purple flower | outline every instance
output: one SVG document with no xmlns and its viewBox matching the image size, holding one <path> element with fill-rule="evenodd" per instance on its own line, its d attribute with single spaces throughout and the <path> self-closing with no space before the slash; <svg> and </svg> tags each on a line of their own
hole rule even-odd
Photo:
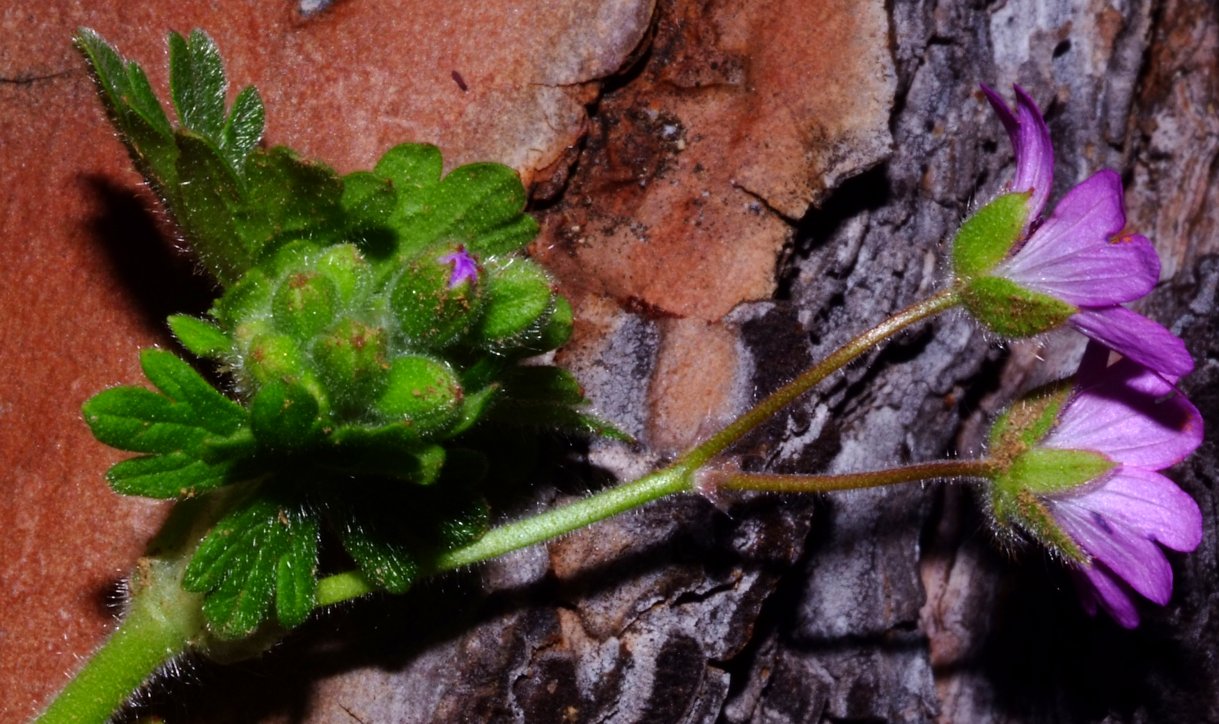
<svg viewBox="0 0 1219 724">
<path fill-rule="evenodd" d="M 474 282 L 478 280 L 478 268 L 475 259 L 465 251 L 464 247 L 458 247 L 456 251 L 445 255 L 439 258 L 439 262 L 452 265 L 452 269 L 448 284 L 450 290 L 467 281 Z"/>
<path fill-rule="evenodd" d="M 1090 479 L 1063 465 L 1038 479 L 1023 472 L 1014 475 L 1018 480 L 996 481 L 996 490 L 1007 484 L 1007 493 L 997 492 L 996 506 L 1004 505 L 997 497 L 1007 494 L 1010 515 L 1023 529 L 1065 555 L 1075 566 L 1074 573 L 1084 606 L 1091 613 L 1102 607 L 1121 625 L 1132 629 L 1139 621 L 1134 599 L 1136 593 L 1160 605 L 1167 603 L 1172 591 L 1172 570 L 1160 546 L 1187 553 L 1199 545 L 1202 534 L 1201 512 L 1193 499 L 1159 471 L 1180 462 L 1200 445 L 1204 425 L 1196 408 L 1162 375 L 1125 358 L 1108 366 L 1109 351 L 1094 342 L 1088 346 L 1073 388 L 1059 409 L 1048 432 L 1030 448 L 1016 455 L 1008 471 L 1021 470 L 1021 455 L 1052 455 L 1057 462 L 1099 460 L 1101 475 Z M 1025 494 L 1024 507 L 1016 500 Z"/>
<path fill-rule="evenodd" d="M 1047 219 L 1041 220 L 1052 183 L 1053 155 L 1048 129 L 1036 105 L 1023 90 L 1015 86 L 1016 108 L 1011 110 L 992 89 L 982 86 L 987 97 L 1005 127 L 1015 149 L 1016 172 L 1009 191 L 1027 195 L 1022 231 L 1006 257 L 984 272 L 983 283 L 1004 280 L 1023 290 L 1023 297 L 1008 299 L 1014 309 L 1019 302 L 1032 310 L 1034 330 L 1043 319 L 1047 328 L 1063 321 L 1119 353 L 1165 375 L 1179 377 L 1193 369 L 1193 362 L 1180 339 L 1158 324 L 1119 305 L 1145 296 L 1157 283 L 1161 265 L 1153 245 L 1141 235 L 1127 231 L 1120 176 L 1110 170 L 1101 170 L 1068 192 Z M 988 303 L 970 304 L 966 305 L 986 322 L 987 311 L 974 308 Z M 991 307 L 1003 307 L 1003 300 L 992 298 Z M 990 314 L 1003 314 L 1001 308 Z"/>
</svg>

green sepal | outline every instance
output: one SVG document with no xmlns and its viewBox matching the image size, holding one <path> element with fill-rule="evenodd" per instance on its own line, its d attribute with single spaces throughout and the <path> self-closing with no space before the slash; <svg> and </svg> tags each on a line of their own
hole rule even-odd
<svg viewBox="0 0 1219 724">
<path fill-rule="evenodd" d="M 988 437 L 988 451 L 991 457 L 999 461 L 1012 461 L 1019 455 L 1035 446 L 1053 429 L 1062 408 L 1066 403 L 1072 388 L 1071 380 L 1063 380 L 1042 387 L 1021 397 L 1000 415 L 993 424 Z"/>
<path fill-rule="evenodd" d="M 210 321 L 187 315 L 176 314 L 168 317 L 168 324 L 175 337 L 185 349 L 195 355 L 204 358 L 219 359 L 232 353 L 232 341 L 228 335 L 215 324 Z"/>
<path fill-rule="evenodd" d="M 251 430 L 259 444 L 273 451 L 286 451 L 308 449 L 316 445 L 322 436 L 323 422 L 319 416 L 319 404 L 310 392 L 301 385 L 279 380 L 274 380 L 261 387 L 250 403 L 249 417 Z"/>
<path fill-rule="evenodd" d="M 302 622 L 312 609 L 316 594 L 317 551 L 319 528 L 316 517 L 299 502 L 284 504 L 270 496 L 258 496 L 245 501 L 219 521 L 199 545 L 184 574 L 183 589 L 204 594 L 203 612 L 211 633 L 224 640 L 248 636 L 268 620 L 273 603 L 281 624 L 289 628 Z"/>
<path fill-rule="evenodd" d="M 962 224 L 952 244 L 952 261 L 954 273 L 958 278 L 967 280 L 989 272 L 1006 257 L 1022 236 L 1028 217 L 1028 205 L 1030 192 L 1017 192 L 1000 196 L 979 209 Z"/>
<path fill-rule="evenodd" d="M 1023 338 L 1046 332 L 1059 326 L 1079 311 L 1076 307 L 1053 297 L 1026 289 L 1005 278 L 988 276 L 971 279 L 961 290 L 961 298 L 964 305 L 971 314 L 994 332 L 1006 338 Z"/>
<path fill-rule="evenodd" d="M 1000 477 L 997 486 L 1011 490 L 1024 489 L 1036 495 L 1046 495 L 1064 492 L 1102 478 L 1117 465 L 1099 452 L 1079 450 L 1069 450 L 1039 447 L 1029 450 L 1017 457 Z"/>
<path fill-rule="evenodd" d="M 1020 454 L 993 480 L 990 504 L 995 521 L 1001 525 L 1016 525 L 1027 534 L 1052 551 L 1078 563 L 1085 563 L 1089 559 L 1077 542 L 1067 534 L 1046 507 L 1045 498 L 1068 493 L 1074 489 L 1103 480 L 1117 465 L 1099 452 L 1079 450 L 1068 450 L 1037 447 Z"/>
</svg>

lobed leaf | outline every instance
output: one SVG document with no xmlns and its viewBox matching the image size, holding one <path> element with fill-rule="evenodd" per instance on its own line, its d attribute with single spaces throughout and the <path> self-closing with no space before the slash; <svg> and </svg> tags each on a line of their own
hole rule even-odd
<svg viewBox="0 0 1219 724">
<path fill-rule="evenodd" d="M 207 462 L 187 452 L 179 451 L 170 453 L 138 457 L 122 461 L 111 467 L 107 474 L 107 479 L 112 488 L 120 494 L 141 496 L 162 499 L 194 497 L 232 482 L 232 475 L 237 466 L 234 461 Z"/>
<path fill-rule="evenodd" d="M 232 352 L 232 341 L 228 335 L 212 322 L 187 315 L 177 314 L 170 316 L 167 321 L 172 332 L 182 346 L 197 357 L 218 359 Z"/>
<path fill-rule="evenodd" d="M 183 576 L 183 588 L 204 594 L 203 612 L 210 628 L 221 639 L 234 639 L 249 635 L 269 618 L 273 603 L 280 623 L 290 627 L 301 623 L 311 610 L 316 593 L 316 575 L 319 528 L 316 518 L 299 503 L 285 504 L 270 496 L 257 496 L 245 501 L 219 521 L 199 545 Z"/>
<path fill-rule="evenodd" d="M 219 140 L 219 149 L 240 177 L 245 175 L 246 159 L 261 139 L 265 124 L 265 109 L 257 89 L 251 86 L 243 89 L 236 98 Z"/>
<path fill-rule="evenodd" d="M 213 41 L 202 30 L 192 30 L 188 40 L 175 32 L 169 33 L 170 90 L 181 126 L 208 139 L 219 147 L 225 125 L 225 98 L 227 83 L 219 53 Z"/>
</svg>

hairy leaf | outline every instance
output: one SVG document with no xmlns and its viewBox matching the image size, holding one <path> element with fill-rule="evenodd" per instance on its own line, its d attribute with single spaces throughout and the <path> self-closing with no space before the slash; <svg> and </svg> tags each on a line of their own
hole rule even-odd
<svg viewBox="0 0 1219 724">
<path fill-rule="evenodd" d="M 256 496 L 246 501 L 218 522 L 200 544 L 185 572 L 182 586 L 188 590 L 205 593 L 203 611 L 209 626 L 219 638 L 232 639 L 247 636 L 267 620 L 274 604 L 280 623 L 290 627 L 303 621 L 311 609 L 316 592 L 316 564 L 319 529 L 316 518 L 299 503 L 282 503 L 271 496 Z"/>
</svg>

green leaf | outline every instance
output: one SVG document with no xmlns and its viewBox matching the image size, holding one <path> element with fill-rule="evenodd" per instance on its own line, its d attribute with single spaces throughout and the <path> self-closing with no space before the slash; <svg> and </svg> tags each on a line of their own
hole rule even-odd
<svg viewBox="0 0 1219 724">
<path fill-rule="evenodd" d="M 485 346 L 495 348 L 510 346 L 532 331 L 540 332 L 554 306 L 554 296 L 549 278 L 540 266 L 528 259 L 513 259 L 508 263 L 487 264 L 485 269 L 483 315 L 471 333 Z"/>
<path fill-rule="evenodd" d="M 166 453 L 181 451 L 194 452 L 208 435 L 225 436 L 235 433 L 244 421 L 244 410 L 214 389 L 187 364 L 170 353 L 157 350 L 146 350 L 141 357 L 146 375 L 164 394 L 137 387 L 118 387 L 100 392 L 83 405 L 82 412 L 94 435 L 98 440 L 115 448 L 137 452 Z"/>
<path fill-rule="evenodd" d="M 385 226 L 397 203 L 397 192 L 393 183 L 385 178 L 371 172 L 354 172 L 343 177 L 342 205 L 348 219 L 347 224 L 353 235 L 358 236 L 372 230 Z"/>
<path fill-rule="evenodd" d="M 246 192 L 250 202 L 237 210 L 234 221 L 238 232 L 255 259 L 263 259 L 285 242 L 306 239 L 321 245 L 340 241 L 347 225 L 341 202 L 343 191 L 342 181 L 334 171 L 320 164 L 309 163 L 299 160 L 291 150 L 278 147 L 265 151 L 257 149 L 248 157 L 246 169 Z"/>
<path fill-rule="evenodd" d="M 119 462 L 107 471 L 107 481 L 116 492 L 126 495 L 135 495 L 160 499 L 189 498 L 234 482 L 234 474 L 237 464 L 233 461 L 210 463 L 200 459 L 193 454 L 179 451 L 171 453 L 138 457 Z"/>
<path fill-rule="evenodd" d="M 442 180 L 426 178 L 423 172 L 432 169 L 421 161 L 417 166 L 408 163 L 406 158 L 395 157 L 394 163 L 379 163 L 377 171 L 399 183 L 399 205 L 390 221 L 399 234 L 400 254 L 409 257 L 438 241 L 465 245 L 470 252 L 483 256 L 506 254 L 519 250 L 536 236 L 539 227 L 533 218 L 523 213 L 527 195 L 515 171 L 503 165 L 490 163 L 471 164 L 457 168 Z"/>
<path fill-rule="evenodd" d="M 85 57 L 97 85 L 101 99 L 137 167 L 162 195 L 177 186 L 175 165 L 178 152 L 174 142 L 172 128 L 143 71 L 134 63 L 128 63 L 95 31 L 86 28 L 80 30 L 75 37 L 75 44 Z"/>
<path fill-rule="evenodd" d="M 218 436 L 226 436 L 236 432 L 245 420 L 245 409 L 215 389 L 187 363 L 171 353 L 155 349 L 146 349 L 141 352 L 141 366 L 149 380 L 169 398 L 190 408 L 196 425 Z"/>
<path fill-rule="evenodd" d="M 488 417 L 494 424 L 509 427 L 544 429 L 605 437 L 626 442 L 635 442 L 631 436 L 596 416 L 579 411 L 575 408 L 586 403 L 582 387 L 571 373 L 561 368 L 550 366 L 520 366 L 506 372 L 503 379 L 503 393 L 496 401 Z"/>
<path fill-rule="evenodd" d="M 311 608 L 316 592 L 316 563 L 319 528 L 315 517 L 299 503 L 284 503 L 269 496 L 260 496 L 248 500 L 217 523 L 198 547 L 183 577 L 183 588 L 205 594 L 203 611 L 209 626 L 220 639 L 233 639 L 247 636 L 267 620 L 274 602 L 281 624 L 291 626 L 303 621 Z"/>
<path fill-rule="evenodd" d="M 192 30 L 188 40 L 173 31 L 169 36 L 170 89 L 181 126 L 208 139 L 217 146 L 220 145 L 225 123 L 225 98 L 227 83 L 219 53 L 213 41 L 200 30 Z"/>
<path fill-rule="evenodd" d="M 418 433 L 411 425 L 403 423 L 391 423 L 378 427 L 368 427 L 357 425 L 344 426 L 337 429 L 329 437 L 332 447 L 319 461 L 328 467 L 350 475 L 365 475 L 391 478 L 420 485 L 429 485 L 435 481 L 444 464 L 445 450 L 442 446 L 421 441 Z"/>
<path fill-rule="evenodd" d="M 292 532 L 286 551 L 280 558 L 277 565 L 276 600 L 277 619 L 286 628 L 293 628 L 304 622 L 312 612 L 316 602 L 319 528 L 316 518 L 310 516 L 300 519 L 300 528 Z"/>
<path fill-rule="evenodd" d="M 236 98 L 222 133 L 219 143 L 220 150 L 238 175 L 244 176 L 247 157 L 262 138 L 265 122 L 265 111 L 263 103 L 256 88 L 250 86 L 243 89 Z"/>
<path fill-rule="evenodd" d="M 396 146 L 388 150 L 377 163 L 374 170 L 377 175 L 388 179 L 394 184 L 402 198 L 414 198 L 416 194 L 425 188 L 439 183 L 443 170 L 443 161 L 441 153 L 437 147 L 429 144 L 413 144 L 409 143 Z"/>
<path fill-rule="evenodd" d="M 353 516 L 341 533 L 341 544 L 367 578 L 379 588 L 397 594 L 406 593 L 420 573 L 420 566 L 409 545 L 386 537 L 382 531 L 371 528 L 367 523 L 357 523 Z"/>
<path fill-rule="evenodd" d="M 257 248 L 238 232 L 236 217 L 246 209 L 244 186 L 212 141 L 187 131 L 180 131 L 174 136 L 181 152 L 177 160 L 178 187 L 172 211 L 185 232 L 194 250 L 210 273 L 225 287 L 233 283 L 251 266 Z"/>
<path fill-rule="evenodd" d="M 238 464 L 245 455 L 234 454 L 218 459 L 212 451 L 227 444 L 230 452 L 239 453 L 245 448 L 239 444 L 246 416 L 245 409 L 217 391 L 188 364 L 170 353 L 158 350 L 145 350 L 140 357 L 145 374 L 162 394 L 138 387 L 119 387 L 104 391 L 87 401 L 81 409 L 96 439 L 119 449 L 157 454 L 123 461 L 113 466 L 107 474 L 108 482 L 119 493 L 160 498 L 187 497 L 233 482 Z"/>
<path fill-rule="evenodd" d="M 182 314 L 170 315 L 167 321 L 172 332 L 184 348 L 197 356 L 205 358 L 219 359 L 232 352 L 232 341 L 219 327 L 210 321 Z"/>
</svg>

